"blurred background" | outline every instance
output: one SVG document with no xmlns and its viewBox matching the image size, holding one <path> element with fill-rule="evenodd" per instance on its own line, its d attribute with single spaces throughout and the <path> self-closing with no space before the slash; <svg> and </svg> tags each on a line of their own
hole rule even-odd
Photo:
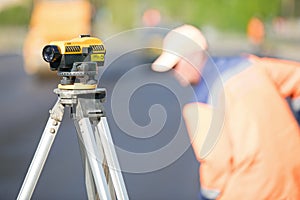
<svg viewBox="0 0 300 200">
<path fill-rule="evenodd" d="M 300 0 L 220 0 L 216 1 L 208 0 L 171 1 L 151 0 L 147 1 L 137 0 L 63 0 L 0 0 L 0 149 L 0 199 L 15 199 L 18 193 L 48 117 L 48 112 L 57 98 L 51 91 L 57 86 L 58 80 L 40 56 L 43 46 L 53 40 L 66 40 L 76 37 L 80 34 L 92 34 L 106 41 L 114 35 L 130 29 L 145 27 L 161 27 L 170 29 L 186 22 L 200 28 L 209 41 L 209 53 L 214 56 L 231 56 L 245 52 L 300 61 Z M 139 80 L 159 76 L 151 71 L 149 67 L 157 55 L 157 51 L 145 52 L 137 50 L 120 57 L 102 74 L 101 85 L 108 90 L 106 109 L 114 140 L 118 145 L 136 152 L 143 152 L 147 149 L 154 150 L 167 144 L 176 134 L 181 116 L 180 106 L 174 94 L 165 88 L 154 85 L 146 85 L 136 92 L 130 106 L 132 117 L 139 125 L 149 124 L 148 108 L 155 104 L 163 105 L 168 114 L 168 120 L 160 133 L 147 140 L 143 140 L 125 136 L 114 120 L 110 109 L 111 92 L 114 88 L 115 82 L 135 66 L 147 64 L 148 68 L 137 70 L 135 78 Z M 81 160 L 74 128 L 67 111 L 62 125 L 32 199 L 86 199 Z M 191 149 L 187 148 L 176 161 L 156 171 L 145 173 L 123 173 L 131 199 L 197 199 L 199 191 L 198 164 Z M 117 54 L 120 48 L 131 45 L 131 37 L 121 42 L 108 47 L 111 53 Z M 150 32 L 142 36 L 147 42 L 160 43 L 164 35 L 155 35 Z M 178 90 L 183 89 L 171 76 L 163 76 Z M 188 144 L 186 130 L 182 130 L 182 142 Z M 180 96 L 188 96 L 183 92 Z"/>
<path fill-rule="evenodd" d="M 151 1 L 133 0 L 125 0 L 121 2 L 116 0 L 89 0 L 92 6 L 91 21 L 91 29 L 94 34 L 105 38 L 125 30 L 146 26 L 154 26 L 171 28 L 184 23 L 190 23 L 200 28 L 204 32 L 210 43 L 211 51 L 217 55 L 224 54 L 228 45 L 239 50 L 249 50 L 253 44 L 249 38 L 249 26 L 252 18 L 256 18 L 260 20 L 263 25 L 262 44 L 263 53 L 273 55 L 297 59 L 297 53 L 293 50 L 297 50 L 300 29 L 299 14 L 300 1 L 296 0 L 267 0 L 262 2 L 258 0 L 249 1 L 225 0 L 216 1 L 202 0 L 191 0 L 188 2 L 184 2 L 177 0 L 169 1 L 149 0 Z M 0 0 L 0 21 L 1 33 L 0 41 L 1 43 L 0 52 L 20 52 L 27 33 L 30 27 L 35 26 L 40 23 L 35 19 L 45 17 L 40 14 L 35 13 L 31 22 L 32 11 L 38 12 L 42 12 L 34 7 L 43 6 L 39 5 L 42 0 Z M 48 15 L 48 22 L 54 21 L 47 25 L 51 27 L 55 25 L 54 20 L 58 24 L 57 18 L 62 16 L 54 16 L 50 13 L 57 13 L 60 11 L 48 9 L 46 16 Z M 44 6 L 49 8 L 49 4 L 55 4 L 59 0 L 43 0 L 49 3 Z M 291 51 L 282 50 L 282 47 L 290 49 Z M 47 8 L 40 8 L 41 11 Z M 82 3 L 80 7 L 84 7 Z"/>
</svg>

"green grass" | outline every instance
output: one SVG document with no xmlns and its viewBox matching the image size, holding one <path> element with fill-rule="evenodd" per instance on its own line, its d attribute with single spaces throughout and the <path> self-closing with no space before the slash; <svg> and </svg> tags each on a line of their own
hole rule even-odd
<svg viewBox="0 0 300 200">
<path fill-rule="evenodd" d="M 29 21 L 30 17 L 30 10 L 29 6 L 23 5 L 15 5 L 8 7 L 1 11 L 0 12 L 0 26 L 20 26 L 27 25 Z"/>
<path fill-rule="evenodd" d="M 281 0 L 200 0 L 149 0 L 145 1 L 141 0 L 93 0 L 92 2 L 97 5 L 106 6 L 112 15 L 113 20 L 113 24 L 122 28 L 132 28 L 140 23 L 143 10 L 150 8 L 157 8 L 162 11 L 163 19 L 166 23 L 178 22 L 189 23 L 198 26 L 211 25 L 221 30 L 238 31 L 245 31 L 249 19 L 253 16 L 257 16 L 266 21 L 270 20 L 280 13 Z M 9 7 L 4 10 L 0 11 L 0 25 L 27 25 L 29 21 L 32 2 L 28 0 L 25 3 Z"/>
<path fill-rule="evenodd" d="M 161 10 L 164 19 L 177 22 L 188 23 L 198 26 L 211 25 L 223 30 L 236 31 L 245 31 L 248 22 L 251 17 L 256 16 L 265 21 L 271 20 L 274 17 L 279 15 L 281 7 L 280 0 L 205 0 L 150 0 L 146 1 L 138 0 L 127 0 L 123 1 L 115 0 L 107 0 L 106 5 L 110 8 L 115 23 L 119 23 L 119 25 L 128 28 L 134 24 L 133 22 L 137 22 L 142 15 L 143 9 L 150 8 L 156 8 Z M 132 9 L 129 11 L 123 11 L 126 7 Z"/>
<path fill-rule="evenodd" d="M 257 0 L 191 0 L 187 1 L 177 0 L 170 1 L 159 1 L 161 5 L 163 3 L 166 8 L 169 8 L 169 12 L 174 19 L 185 22 L 194 24 L 199 26 L 208 25 L 212 25 L 220 29 L 227 30 L 244 31 L 250 18 L 254 16 L 260 17 L 262 20 L 267 21 L 278 15 L 280 11 L 280 0 L 263 0 L 265 1 Z"/>
</svg>

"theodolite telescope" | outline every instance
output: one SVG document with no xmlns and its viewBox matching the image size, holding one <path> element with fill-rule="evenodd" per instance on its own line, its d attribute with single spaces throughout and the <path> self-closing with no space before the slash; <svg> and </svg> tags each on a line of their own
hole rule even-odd
<svg viewBox="0 0 300 200">
<path fill-rule="evenodd" d="M 88 89 L 89 86 L 95 88 L 97 81 L 97 67 L 103 66 L 105 57 L 106 50 L 101 40 L 97 38 L 93 37 L 89 35 L 80 35 L 80 38 L 75 38 L 71 40 L 65 41 L 54 41 L 44 47 L 42 53 L 43 58 L 46 62 L 50 63 L 50 69 L 53 71 L 57 71 L 58 76 L 62 77 L 61 83 L 58 88 L 65 89 L 73 89 L 74 86 L 70 88 L 70 85 L 74 85 L 76 82 L 76 78 L 84 78 L 78 82 L 81 84 L 76 84 L 77 87 L 83 87 L 83 89 Z"/>
</svg>

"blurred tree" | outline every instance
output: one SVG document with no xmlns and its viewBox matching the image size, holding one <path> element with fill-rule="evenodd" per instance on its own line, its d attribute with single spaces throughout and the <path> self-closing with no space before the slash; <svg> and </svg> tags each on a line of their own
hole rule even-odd
<svg viewBox="0 0 300 200">
<path fill-rule="evenodd" d="M 280 15 L 281 12 L 291 13 L 289 9 L 294 5 L 294 12 L 299 13 L 300 9 L 296 10 L 298 4 L 300 8 L 300 0 L 242 0 L 191 0 L 187 1 L 177 0 L 150 0 L 146 1 L 140 0 L 125 0 L 121 1 L 117 0 L 91 0 L 98 6 L 105 6 L 112 14 L 112 24 L 120 27 L 123 29 L 132 28 L 140 23 L 143 11 L 150 8 L 155 8 L 160 10 L 162 15 L 163 24 L 175 22 L 189 23 L 198 26 L 211 25 L 224 30 L 245 31 L 249 20 L 254 16 L 260 17 L 263 21 L 270 20 L 274 17 Z M 286 8 L 281 9 L 282 6 L 286 6 Z"/>
<path fill-rule="evenodd" d="M 282 0 L 281 3 L 281 16 L 289 18 L 294 17 L 299 17 L 300 15 L 300 0 Z"/>
<path fill-rule="evenodd" d="M 285 17 L 289 17 L 294 16 L 295 1 L 293 0 L 282 0 L 281 3 L 281 15 Z"/>
<path fill-rule="evenodd" d="M 112 14 L 112 21 L 114 24 L 119 26 L 123 28 L 131 28 L 135 23 L 135 18 L 138 16 L 136 15 L 137 9 L 137 0 L 121 0 L 123 1 L 117 0 L 110 0 L 106 2 L 107 9 L 108 8 Z"/>
<path fill-rule="evenodd" d="M 27 25 L 29 21 L 30 15 L 30 3 L 29 5 L 28 1 L 24 1 L 24 2 L 16 4 L 11 5 L 1 10 L 0 11 L 0 25 L 2 26 L 4 25 L 9 26 L 13 25 L 14 26 Z"/>
<path fill-rule="evenodd" d="M 176 18 L 181 21 L 188 22 L 197 25 L 201 26 L 206 25 L 212 25 L 222 29 L 244 31 L 246 28 L 248 22 L 251 17 L 256 16 L 260 16 L 263 20 L 267 20 L 277 15 L 280 11 L 280 0 L 246 0 L 242 1 L 236 0 L 192 0 L 185 2 L 177 0 L 171 1 L 162 1 L 161 3 L 170 8 L 170 12 L 174 18 Z"/>
</svg>

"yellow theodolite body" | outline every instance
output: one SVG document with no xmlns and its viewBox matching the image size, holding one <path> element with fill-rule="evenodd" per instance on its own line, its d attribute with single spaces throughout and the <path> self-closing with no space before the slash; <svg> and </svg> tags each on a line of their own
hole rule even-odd
<svg viewBox="0 0 300 200">
<path fill-rule="evenodd" d="M 102 42 L 99 38 L 94 37 L 84 36 L 81 35 L 81 37 L 66 41 L 54 41 L 50 42 L 50 45 L 55 45 L 59 47 L 61 52 L 61 54 L 82 54 L 83 52 L 83 48 L 87 48 L 91 47 L 93 51 L 93 53 L 100 53 L 105 54 L 106 51 Z"/>
<path fill-rule="evenodd" d="M 96 73 L 96 66 L 103 66 L 104 64 L 106 50 L 102 42 L 99 38 L 91 37 L 88 35 L 82 35 L 78 38 L 75 38 L 71 40 L 65 41 L 54 41 L 44 47 L 43 52 L 43 58 L 45 61 L 50 63 L 50 69 L 53 71 L 59 71 L 56 73 L 64 78 L 61 81 L 62 85 L 74 85 L 76 77 L 90 75 Z"/>
<path fill-rule="evenodd" d="M 97 62 L 98 65 L 101 66 L 104 64 L 104 60 L 106 51 L 102 41 L 99 38 L 91 37 L 88 35 L 82 35 L 78 38 L 75 38 L 71 40 L 65 41 L 56 41 L 50 42 L 50 44 L 44 47 L 43 52 L 43 57 L 45 61 L 50 63 L 50 67 L 53 71 L 65 68 L 72 68 L 73 62 L 82 62 L 86 61 Z"/>
</svg>

